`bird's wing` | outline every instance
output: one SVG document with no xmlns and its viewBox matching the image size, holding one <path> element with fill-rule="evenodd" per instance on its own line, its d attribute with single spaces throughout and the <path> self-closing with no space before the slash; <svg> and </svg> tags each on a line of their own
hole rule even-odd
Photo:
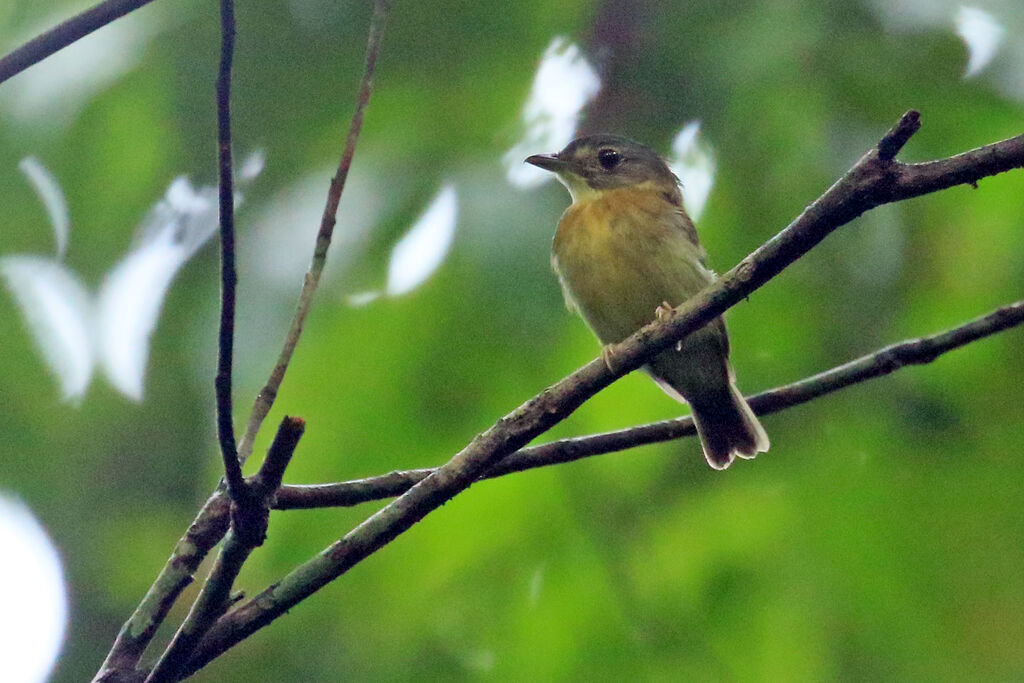
<svg viewBox="0 0 1024 683">
<path fill-rule="evenodd" d="M 684 209 L 680 205 L 672 214 L 671 219 L 671 223 L 680 229 L 685 236 L 697 249 L 702 265 L 706 258 L 706 252 L 700 244 L 698 235 L 695 227 L 691 219 Z"/>
<path fill-rule="evenodd" d="M 570 312 L 582 315 L 582 312 L 578 304 L 573 297 L 558 262 L 556 254 L 552 252 L 551 259 L 551 265 L 558 278 L 563 295 L 566 307 Z"/>
</svg>

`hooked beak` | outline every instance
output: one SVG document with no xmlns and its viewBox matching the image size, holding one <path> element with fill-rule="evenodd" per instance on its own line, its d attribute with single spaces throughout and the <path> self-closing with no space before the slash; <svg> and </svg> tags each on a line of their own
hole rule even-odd
<svg viewBox="0 0 1024 683">
<path fill-rule="evenodd" d="M 568 166 L 568 162 L 562 159 L 556 154 L 536 154 L 526 158 L 525 162 L 551 172 L 559 172 L 565 170 Z"/>
</svg>

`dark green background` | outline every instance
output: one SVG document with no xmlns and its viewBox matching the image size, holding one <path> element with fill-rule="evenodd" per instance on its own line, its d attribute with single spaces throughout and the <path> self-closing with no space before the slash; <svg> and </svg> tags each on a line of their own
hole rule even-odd
<svg viewBox="0 0 1024 683">
<path fill-rule="evenodd" d="M 941 359 L 765 419 L 773 450 L 721 474 L 708 469 L 694 441 L 654 446 L 476 485 L 334 584 L 212 665 L 200 681 L 305 681 L 425 679 L 1000 680 L 1024 678 L 1023 333 L 1012 330 Z M 510 3 L 398 0 L 386 34 L 377 83 L 324 284 L 270 422 L 300 414 L 309 425 L 286 482 L 324 482 L 440 463 L 495 419 L 598 354 L 585 326 L 567 313 L 548 263 L 549 238 L 568 197 L 556 184 L 524 192 L 507 185 L 499 160 L 519 134 L 518 117 L 540 55 L 555 34 L 594 46 L 593 27 L 610 10 L 599 3 L 525 0 Z M 607 76 L 601 127 L 665 148 L 686 120 L 701 119 L 720 169 L 700 230 L 713 266 L 723 271 L 785 226 L 909 108 L 920 108 L 924 125 L 901 158 L 930 160 L 1023 132 L 1023 104 L 1001 94 L 996 77 L 962 78 L 967 53 L 948 22 L 900 32 L 860 2 L 638 2 L 622 16 L 632 31 Z M 136 406 L 97 380 L 80 408 L 63 405 L 9 295 L 0 296 L 1 490 L 20 496 L 42 520 L 62 552 L 71 593 L 71 626 L 56 679 L 87 680 L 219 475 L 212 417 L 218 266 L 212 243 L 184 268 L 172 289 L 153 340 L 144 402 Z M 748 393 L 797 379 L 903 338 L 934 332 L 1020 298 L 1024 279 L 1024 174 L 1017 172 L 874 211 L 839 232 L 728 315 L 740 385 Z M 135 69 L 90 98 L 68 125 L 0 118 L 0 233 L 3 253 L 53 253 L 45 215 L 16 168 L 22 155 L 41 157 L 65 187 L 74 223 L 68 262 L 92 288 L 127 249 L 136 222 L 180 172 L 210 183 L 215 167 L 213 83 L 218 46 L 216 3 L 160 0 L 137 15 L 158 30 Z M 239 4 L 234 108 L 236 148 L 265 148 L 268 164 L 239 215 L 241 277 L 236 392 L 238 424 L 269 370 L 286 328 L 302 275 L 271 273 L 259 263 L 307 262 L 316 213 L 347 129 L 362 60 L 369 3 L 294 0 Z M 344 296 L 383 284 L 389 249 L 444 181 L 456 184 L 461 212 L 451 255 L 432 279 L 409 295 L 352 309 Z M 267 545 L 255 553 L 238 582 L 248 593 L 260 590 L 373 512 L 370 504 L 355 509 L 275 513 Z M 586 404 L 550 437 L 589 433 L 677 415 L 681 410 L 642 376 L 628 376 Z M 72 3 L 22 3 L 0 12 L 2 46 L 73 11 Z M 273 243 L 253 227 L 291 184 L 313 177 L 307 210 L 278 209 Z M 1009 5 L 992 4 L 1018 51 L 1023 17 Z M 352 236 L 368 203 L 379 207 L 369 231 Z M 956 6 L 926 2 L 951 17 Z"/>
</svg>

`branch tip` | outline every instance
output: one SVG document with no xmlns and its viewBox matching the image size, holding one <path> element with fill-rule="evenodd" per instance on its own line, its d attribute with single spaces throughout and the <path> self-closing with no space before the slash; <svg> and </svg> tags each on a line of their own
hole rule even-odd
<svg viewBox="0 0 1024 683">
<path fill-rule="evenodd" d="M 885 135 L 879 142 L 877 146 L 877 154 L 879 159 L 883 161 L 892 161 L 909 140 L 921 128 L 920 112 L 916 110 L 908 110 L 900 119 Z"/>
<path fill-rule="evenodd" d="M 260 469 L 255 478 L 254 484 L 262 506 L 267 509 L 270 503 L 270 499 L 281 484 L 284 473 L 304 432 L 305 422 L 302 418 L 285 416 L 282 421 L 274 440 Z"/>
</svg>

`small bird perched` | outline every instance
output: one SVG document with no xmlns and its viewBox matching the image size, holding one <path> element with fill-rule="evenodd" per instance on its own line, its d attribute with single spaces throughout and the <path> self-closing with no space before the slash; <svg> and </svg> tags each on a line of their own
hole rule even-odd
<svg viewBox="0 0 1024 683">
<path fill-rule="evenodd" d="M 716 278 L 704 263 L 705 254 L 691 220 L 683 206 L 678 179 L 653 149 L 622 137 L 607 135 L 580 137 L 556 154 L 540 154 L 527 157 L 526 162 L 555 173 L 571 194 L 573 204 L 562 214 L 553 240 L 552 261 L 570 308 L 578 311 L 605 347 L 602 355 L 610 368 L 614 360 L 607 346 L 619 342 L 653 320 L 665 317 Z M 690 405 L 706 459 L 713 469 L 727 469 L 735 457 L 752 458 L 770 448 L 767 435 L 736 386 L 728 360 L 729 343 L 723 319 L 719 317 L 675 346 L 654 356 L 644 368 L 667 394 Z"/>
</svg>

